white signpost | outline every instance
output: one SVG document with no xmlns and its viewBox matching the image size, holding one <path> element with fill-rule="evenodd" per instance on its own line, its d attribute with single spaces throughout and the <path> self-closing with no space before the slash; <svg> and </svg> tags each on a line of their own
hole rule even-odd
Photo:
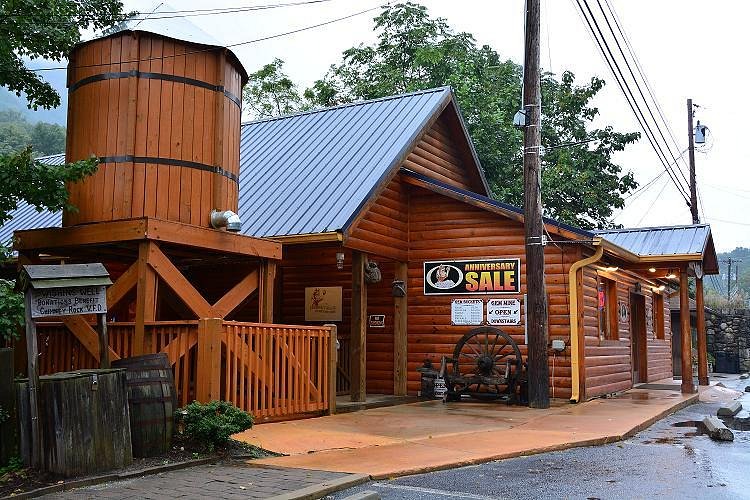
<svg viewBox="0 0 750 500">
<path fill-rule="evenodd" d="M 451 303 L 451 321 L 452 325 L 480 325 L 483 323 L 484 303 L 483 299 L 453 299 Z"/>
<path fill-rule="evenodd" d="M 520 300 L 516 299 L 493 299 L 488 299 L 487 306 L 487 323 L 490 325 L 502 326 L 503 325 L 519 325 L 521 320 L 520 310 L 521 310 Z"/>
</svg>

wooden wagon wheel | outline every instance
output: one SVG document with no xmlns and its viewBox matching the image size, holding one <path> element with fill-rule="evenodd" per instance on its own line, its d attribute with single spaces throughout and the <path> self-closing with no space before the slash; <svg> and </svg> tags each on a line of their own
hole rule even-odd
<svg viewBox="0 0 750 500">
<path fill-rule="evenodd" d="M 453 358 L 454 375 L 460 380 L 465 380 L 465 383 L 457 382 L 450 390 L 457 394 L 467 394 L 478 399 L 492 400 L 504 397 L 513 398 L 522 370 L 522 357 L 519 347 L 510 335 L 495 327 L 479 327 L 469 331 L 460 339 L 455 348 Z M 504 383 L 491 383 L 503 381 Z"/>
</svg>

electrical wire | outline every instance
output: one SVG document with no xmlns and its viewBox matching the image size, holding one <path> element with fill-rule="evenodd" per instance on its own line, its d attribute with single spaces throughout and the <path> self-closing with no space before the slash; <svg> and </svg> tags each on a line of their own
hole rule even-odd
<svg viewBox="0 0 750 500">
<path fill-rule="evenodd" d="M 687 189 L 680 183 L 679 178 L 670 165 L 663 148 L 648 122 L 618 64 L 597 21 L 586 0 L 572 0 L 574 1 L 583 20 L 587 26 L 590 34 L 597 45 L 605 61 L 613 75 L 630 108 L 656 154 L 670 178 L 687 205 L 689 205 L 689 197 Z"/>
<path fill-rule="evenodd" d="M 255 39 L 224 45 L 227 48 L 242 46 L 287 36 L 298 33 L 325 26 L 359 16 L 381 8 L 386 5 L 390 5 L 391 1 L 383 5 L 380 5 L 344 16 L 319 23 L 288 31 Z M 109 67 L 116 64 L 123 65 L 130 65 L 148 61 L 158 60 L 162 60 L 206 52 L 216 50 L 213 48 L 208 48 L 191 51 L 187 51 L 181 54 L 165 55 L 127 60 L 114 63 L 102 63 L 84 64 L 73 66 L 74 69 L 98 67 L 105 66 Z M 37 72 L 63 70 L 67 70 L 69 66 L 61 66 L 59 67 L 53 67 L 30 69 L 28 70 L 32 72 Z"/>
<path fill-rule="evenodd" d="M 218 15 L 265 10 L 323 3 L 329 2 L 333 0 L 304 0 L 306 1 L 237 7 L 232 7 L 205 9 L 178 10 L 154 12 L 147 14 L 141 13 L 137 13 L 133 16 L 126 19 L 126 21 L 151 20 L 181 18 Z M 32 23 L 36 27 L 59 25 L 74 25 L 74 21 L 55 21 L 49 20 L 41 23 Z M 11 18 L 25 20 L 34 19 L 27 14 L 4 14 L 0 18 Z M 107 21 L 110 17 L 89 17 L 92 21 L 96 20 Z"/>
<path fill-rule="evenodd" d="M 662 109 L 660 102 L 656 97 L 650 82 L 646 76 L 639 59 L 632 46 L 626 32 L 622 26 L 619 16 L 609 0 L 605 0 L 606 3 L 621 36 L 624 41 L 629 53 L 640 76 L 646 87 L 648 93 L 652 101 L 655 105 L 656 109 L 670 136 L 675 147 L 675 150 L 679 151 L 680 147 L 671 128 L 668 123 Z M 689 171 L 689 167 L 683 158 L 683 164 Z"/>
</svg>

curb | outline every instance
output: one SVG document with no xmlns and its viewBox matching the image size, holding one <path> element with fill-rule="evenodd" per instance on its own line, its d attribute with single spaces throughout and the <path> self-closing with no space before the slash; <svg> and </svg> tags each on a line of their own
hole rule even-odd
<svg viewBox="0 0 750 500">
<path fill-rule="evenodd" d="M 324 482 L 295 491 L 271 497 L 269 500 L 315 500 L 331 493 L 352 487 L 370 481 L 370 476 L 366 474 L 350 474 L 340 478 Z"/>
<path fill-rule="evenodd" d="M 175 470 L 179 470 L 195 466 L 210 464 L 219 461 L 214 457 L 151 467 L 123 473 L 106 474 L 87 478 L 67 481 L 63 481 L 62 484 L 56 484 L 21 493 L 11 496 L 1 497 L 0 500 L 11 499 L 16 500 L 34 498 L 44 495 L 66 491 L 79 488 L 101 484 L 109 482 L 131 479 L 137 477 L 152 475 Z"/>
</svg>

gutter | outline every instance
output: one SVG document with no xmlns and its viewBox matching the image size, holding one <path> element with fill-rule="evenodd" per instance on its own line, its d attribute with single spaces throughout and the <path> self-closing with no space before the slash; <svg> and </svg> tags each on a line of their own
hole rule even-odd
<svg viewBox="0 0 750 500">
<path fill-rule="evenodd" d="M 569 306 L 571 361 L 571 394 L 570 403 L 576 403 L 580 401 L 580 377 L 579 354 L 580 349 L 578 332 L 579 322 L 577 293 L 578 287 L 577 271 L 584 267 L 600 260 L 604 252 L 603 240 L 600 238 L 596 238 L 593 244 L 596 248 L 595 253 L 591 256 L 575 262 L 570 268 L 568 281 L 569 285 Z"/>
</svg>

